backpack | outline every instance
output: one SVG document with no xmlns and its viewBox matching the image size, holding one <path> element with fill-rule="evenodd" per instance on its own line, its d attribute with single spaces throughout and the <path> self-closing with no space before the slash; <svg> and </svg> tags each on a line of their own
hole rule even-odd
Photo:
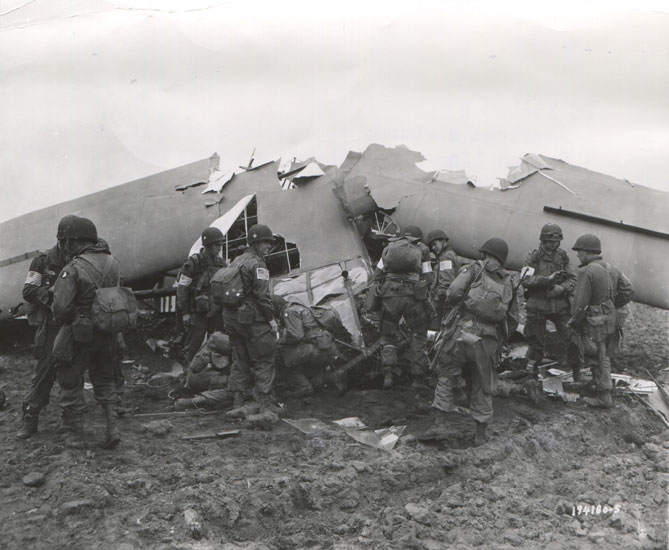
<svg viewBox="0 0 669 550">
<path fill-rule="evenodd" d="M 109 254 L 101 274 L 94 265 L 84 257 L 80 257 L 74 262 L 88 274 L 96 287 L 95 296 L 91 310 L 91 320 L 95 329 L 108 334 L 115 334 L 125 330 L 135 328 L 137 324 L 138 314 L 137 302 L 131 288 L 120 286 L 120 275 L 115 287 L 101 287 L 113 263 L 113 257 Z"/>
<path fill-rule="evenodd" d="M 411 243 L 407 239 L 401 238 L 389 242 L 383 254 L 383 264 L 386 272 L 403 273 L 421 273 L 421 263 L 422 255 L 420 249 Z"/>
<path fill-rule="evenodd" d="M 212 277 L 210 283 L 211 295 L 215 304 L 220 305 L 234 306 L 240 304 L 245 297 L 244 288 L 240 270 L 243 265 L 249 261 L 252 257 L 246 259 L 237 263 L 235 259 L 229 266 L 218 269 Z"/>
<path fill-rule="evenodd" d="M 464 303 L 465 308 L 470 312 L 485 321 L 493 323 L 498 323 L 504 320 L 507 315 L 509 304 L 513 297 L 513 289 L 510 281 L 510 277 L 507 273 L 503 281 L 499 282 L 490 277 L 483 267 L 479 267 L 484 269 L 482 276 L 472 286 Z"/>
</svg>

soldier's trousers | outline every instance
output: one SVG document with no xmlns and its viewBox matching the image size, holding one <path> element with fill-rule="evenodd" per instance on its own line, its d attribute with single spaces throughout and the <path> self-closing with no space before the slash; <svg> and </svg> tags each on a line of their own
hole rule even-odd
<svg viewBox="0 0 669 550">
<path fill-rule="evenodd" d="M 559 340 L 560 351 L 556 359 L 566 367 L 572 368 L 579 365 L 578 353 L 578 349 L 570 344 L 570 332 L 567 326 L 570 315 L 567 311 L 552 314 L 533 311 L 527 311 L 527 318 L 524 333 L 528 342 L 528 346 L 527 360 L 539 362 L 544 358 L 545 345 L 546 323 L 549 319 L 555 326 Z"/>
<path fill-rule="evenodd" d="M 190 334 L 184 350 L 184 362 L 187 366 L 199 350 L 206 336 L 211 334 L 216 331 L 221 329 L 220 314 L 212 317 L 207 317 L 207 313 L 202 313 L 198 312 L 191 315 L 193 324 L 190 330 Z"/>
<path fill-rule="evenodd" d="M 253 386 L 257 393 L 268 394 L 272 391 L 275 377 L 274 357 L 275 337 L 268 323 L 241 324 L 235 319 L 224 317 L 225 330 L 229 336 L 232 350 L 232 362 L 228 386 L 232 392 L 245 392 Z"/>
<path fill-rule="evenodd" d="M 96 332 L 91 343 L 73 343 L 73 361 L 59 364 L 56 375 L 61 388 L 61 406 L 64 417 L 80 416 L 85 410 L 85 402 L 83 394 L 84 374 L 87 369 L 93 388 L 95 400 L 102 406 L 109 404 L 116 406 L 121 402 L 117 389 L 118 379 L 117 366 L 118 360 L 116 335 L 110 335 Z"/>
<path fill-rule="evenodd" d="M 455 406 L 453 389 L 458 386 L 462 376 L 470 382 L 470 409 L 473 418 L 480 422 L 488 422 L 493 416 L 492 397 L 497 390 L 497 374 L 496 370 L 499 358 L 499 344 L 496 338 L 490 337 L 482 337 L 476 343 L 470 344 L 453 339 L 443 351 L 444 355 L 439 365 L 439 373 L 432 406 L 445 412 L 452 411 Z"/>
<path fill-rule="evenodd" d="M 24 405 L 28 406 L 32 409 L 38 411 L 47 405 L 50 400 L 50 395 L 55 379 L 55 363 L 52 359 L 51 355 L 55 338 L 60 327 L 44 323 L 38 327 L 35 336 L 35 347 L 34 354 L 37 361 L 34 372 L 28 392 L 23 400 Z"/>
<path fill-rule="evenodd" d="M 412 295 L 394 295 L 382 297 L 382 309 L 381 326 L 383 342 L 381 356 L 384 374 L 391 373 L 398 362 L 398 349 L 403 339 L 400 329 L 400 322 L 403 317 L 408 330 L 409 358 L 411 375 L 420 376 L 425 374 L 428 368 L 427 345 L 427 335 L 428 319 L 423 303 L 419 301 Z"/>
</svg>

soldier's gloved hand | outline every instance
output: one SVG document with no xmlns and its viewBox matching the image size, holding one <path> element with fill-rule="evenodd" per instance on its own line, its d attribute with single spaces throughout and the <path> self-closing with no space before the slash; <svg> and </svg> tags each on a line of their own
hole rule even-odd
<svg viewBox="0 0 669 550">
<path fill-rule="evenodd" d="M 554 298 L 563 294 L 565 290 L 565 288 L 561 285 L 555 285 L 547 294 L 548 299 L 549 298 Z"/>
<path fill-rule="evenodd" d="M 193 373 L 196 374 L 200 373 L 204 368 L 204 363 L 196 363 L 191 366 L 189 370 Z"/>
<path fill-rule="evenodd" d="M 192 317 L 190 313 L 187 313 L 183 315 L 182 319 L 185 326 L 192 326 L 193 324 L 193 322 Z"/>
</svg>

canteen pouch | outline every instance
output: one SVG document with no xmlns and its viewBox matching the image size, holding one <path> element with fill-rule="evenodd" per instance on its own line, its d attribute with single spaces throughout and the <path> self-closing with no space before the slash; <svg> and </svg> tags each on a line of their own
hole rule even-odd
<svg viewBox="0 0 669 550">
<path fill-rule="evenodd" d="M 253 308 L 246 304 L 245 304 L 238 308 L 237 313 L 237 320 L 240 324 L 245 325 L 251 325 L 253 322 L 255 317 Z"/>
<path fill-rule="evenodd" d="M 83 315 L 79 315 L 74 320 L 71 326 L 72 328 L 72 337 L 75 342 L 85 344 L 93 341 L 94 333 L 93 321 L 90 318 Z"/>
</svg>

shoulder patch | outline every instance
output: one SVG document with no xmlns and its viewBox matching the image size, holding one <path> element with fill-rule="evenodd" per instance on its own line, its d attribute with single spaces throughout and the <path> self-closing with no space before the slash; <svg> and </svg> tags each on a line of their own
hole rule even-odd
<svg viewBox="0 0 669 550">
<path fill-rule="evenodd" d="M 260 267 L 256 267 L 256 278 L 259 280 L 269 280 L 269 273 L 268 269 Z"/>
</svg>

